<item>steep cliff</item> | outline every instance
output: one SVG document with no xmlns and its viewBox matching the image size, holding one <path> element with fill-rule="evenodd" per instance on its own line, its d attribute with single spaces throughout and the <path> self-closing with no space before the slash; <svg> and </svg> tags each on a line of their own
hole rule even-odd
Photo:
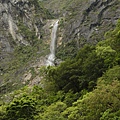
<svg viewBox="0 0 120 120">
<path fill-rule="evenodd" d="M 2 0 L 0 3 L 0 13 L 1 19 L 0 19 L 1 37 L 1 47 L 2 51 L 11 52 L 12 50 L 12 45 L 15 44 L 21 44 L 28 45 L 29 43 L 19 31 L 20 23 L 22 24 L 31 30 L 35 30 L 37 36 L 40 37 L 40 26 L 42 26 L 43 21 L 42 10 L 41 12 L 42 8 L 35 2 L 33 3 L 32 1 L 24 0 Z M 36 3 L 37 5 L 37 6 L 35 5 Z M 4 49 L 3 47 L 4 45 Z"/>
<path fill-rule="evenodd" d="M 64 15 L 63 16 L 60 23 L 61 31 L 63 31 L 62 40 L 62 44 L 58 49 L 58 57 L 64 58 L 64 56 L 72 56 L 76 55 L 74 53 L 79 49 L 86 43 L 95 44 L 99 41 L 104 40 L 104 33 L 108 31 L 108 30 L 112 30 L 115 26 L 117 21 L 120 17 L 120 1 L 118 0 L 79 0 L 73 1 L 71 0 L 69 4 L 66 4 L 67 8 L 64 12 L 62 11 L 60 12 Z M 65 6 L 65 4 L 64 0 L 62 4 L 61 2 L 61 7 L 64 3 Z M 70 48 L 71 46 L 71 50 Z"/>
<path fill-rule="evenodd" d="M 100 36 L 103 36 L 104 32 L 112 28 L 116 23 L 116 19 L 117 21 L 119 17 L 120 19 L 120 2 L 117 0 L 93 0 L 89 1 L 87 0 L 85 5 L 85 1 L 80 3 L 75 7 L 73 12 L 71 12 L 71 15 L 67 16 L 67 20 L 69 23 L 67 22 L 66 27 L 67 25 L 65 32 L 66 30 L 66 35 L 65 39 L 70 40 L 76 38 L 84 38 L 86 41 L 91 42 L 96 42 L 102 38 L 104 38 Z M 71 19 L 69 18 L 72 17 Z"/>
</svg>

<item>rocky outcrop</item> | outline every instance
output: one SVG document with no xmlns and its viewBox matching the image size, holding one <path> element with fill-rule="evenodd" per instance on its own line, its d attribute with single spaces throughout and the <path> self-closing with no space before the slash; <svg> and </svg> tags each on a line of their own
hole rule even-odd
<svg viewBox="0 0 120 120">
<path fill-rule="evenodd" d="M 13 42 L 14 40 L 14 44 L 20 44 L 29 45 L 28 41 L 25 40 L 23 35 L 19 33 L 19 23 L 21 22 L 30 29 L 36 31 L 36 34 L 39 38 L 40 36 L 40 32 L 39 34 L 40 28 L 41 23 L 42 25 L 42 20 L 41 22 L 42 17 L 38 19 L 39 18 L 35 19 L 34 18 L 37 11 L 35 9 L 35 5 L 30 2 L 27 0 L 4 0 L 0 1 L 0 17 L 1 15 L 0 24 L 1 33 L 0 36 L 0 45 L 1 51 L 11 52 L 13 48 Z"/>
</svg>

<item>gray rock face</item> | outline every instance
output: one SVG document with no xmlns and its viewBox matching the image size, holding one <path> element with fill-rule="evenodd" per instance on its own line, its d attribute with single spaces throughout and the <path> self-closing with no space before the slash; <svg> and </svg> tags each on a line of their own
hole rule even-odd
<svg viewBox="0 0 120 120">
<path fill-rule="evenodd" d="M 71 12 L 71 14 L 67 16 L 67 21 L 64 27 L 65 28 L 65 32 L 63 38 L 63 42 L 66 42 L 71 40 L 76 39 L 78 40 L 79 46 L 87 42 L 94 44 L 95 44 L 100 40 L 104 39 L 104 37 L 103 37 L 105 32 L 113 28 L 114 28 L 115 25 L 117 20 L 120 18 L 120 4 L 119 0 L 86 0 L 88 1 L 84 1 L 74 7 L 75 11 Z"/>
<path fill-rule="evenodd" d="M 25 46 L 30 45 L 31 45 L 30 41 L 27 41 L 26 37 L 26 33 L 23 32 L 25 31 L 20 31 L 20 27 L 26 26 L 25 27 L 30 31 L 36 32 L 35 33 L 38 38 L 40 38 L 40 32 L 42 24 L 43 24 L 41 13 L 38 9 L 37 11 L 37 7 L 34 3 L 36 2 L 32 1 L 34 2 L 27 0 L 1 0 L 0 3 L 0 74 L 2 74 L 3 68 L 6 69 L 9 62 L 13 57 L 13 52 L 15 47 L 21 45 L 21 44 Z M 0 82 L 2 79 L 0 75 L 0 77 Z"/>
<path fill-rule="evenodd" d="M 25 68 L 21 68 L 20 70 L 15 70 L 18 68 L 15 68 L 14 72 L 10 73 L 13 66 L 18 66 L 13 61 L 12 65 L 11 62 L 14 58 L 15 61 L 16 59 L 14 55 L 14 51 L 15 47 L 22 45 L 23 46 L 32 46 L 31 42 L 32 37 L 28 38 L 26 38 L 30 36 L 30 33 L 34 33 L 33 34 L 37 40 L 40 39 L 41 27 L 42 29 L 43 23 L 43 16 L 41 15 L 43 11 L 42 10 L 38 4 L 36 2 L 38 1 L 30 0 L 0 0 L 0 88 L 1 86 L 1 85 L 8 84 L 5 81 L 9 82 L 10 85 L 13 79 L 13 78 L 6 77 L 6 75 L 13 76 L 18 76 L 20 75 L 19 79 L 21 79 L 21 74 L 23 73 L 23 69 L 25 72 Z M 29 35 L 27 36 L 26 34 L 28 33 Z M 17 53 L 18 55 L 20 54 L 18 53 Z M 12 71 L 14 69 L 13 67 Z M 1 90 L 3 89 L 2 87 Z M 19 62 L 18 60 L 17 62 Z"/>
<path fill-rule="evenodd" d="M 36 36 L 40 37 L 38 36 L 40 35 L 39 31 L 41 22 L 41 18 L 32 20 L 35 16 L 36 11 L 35 8 L 34 4 L 33 4 L 27 0 L 1 0 L 0 3 L 0 52 L 12 52 L 14 47 L 14 45 L 24 44 L 25 45 L 29 45 L 29 42 L 24 40 L 24 35 L 22 35 L 19 31 L 19 23 L 21 22 L 27 27 L 31 30 L 35 30 L 36 32 Z"/>
</svg>

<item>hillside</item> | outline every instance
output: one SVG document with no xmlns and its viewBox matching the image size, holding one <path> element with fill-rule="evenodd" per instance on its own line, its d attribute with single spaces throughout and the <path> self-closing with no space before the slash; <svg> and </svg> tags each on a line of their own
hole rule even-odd
<svg viewBox="0 0 120 120">
<path fill-rule="evenodd" d="M 32 64 L 43 55 L 46 55 L 48 50 L 48 46 L 44 40 L 43 42 L 44 32 L 43 27 L 46 23 L 46 19 L 48 19 L 52 18 L 48 10 L 46 10 L 40 2 L 32 0 L 28 1 L 29 0 L 22 1 L 24 0 L 16 0 L 18 1 L 10 0 L 0 1 L 0 16 L 1 14 L 0 23 L 0 74 L 1 72 L 0 80 L 0 84 L 1 90 L 0 88 L 0 93 L 4 93 L 6 90 L 10 91 L 14 89 L 15 86 L 15 90 L 16 89 L 23 85 L 22 83 L 24 82 L 22 77 L 25 72 L 30 70 L 29 69 L 33 66 L 30 65 Z M 9 86 L 13 86 L 12 88 Z"/>
<path fill-rule="evenodd" d="M 120 95 L 120 41 L 120 0 L 2 0 L 0 3 L 0 120 L 120 120 Z"/>
<path fill-rule="evenodd" d="M 57 57 L 58 57 L 62 59 L 66 59 L 67 55 L 69 57 L 74 57 L 75 54 L 76 56 L 76 52 L 87 43 L 94 44 L 95 44 L 99 41 L 104 40 L 104 33 L 109 30 L 112 30 L 115 26 L 117 21 L 120 17 L 119 12 L 120 8 L 120 4 L 119 0 L 75 0 L 60 0 L 59 2 L 56 0 L 46 0 L 42 2 L 44 2 L 44 6 L 56 17 L 60 17 L 61 19 L 60 26 L 62 33 L 61 32 L 59 36 L 62 36 L 62 39 L 60 43 L 63 45 L 59 46 L 58 51 Z M 72 55 L 70 50 L 69 50 L 70 46 L 72 50 Z"/>
</svg>

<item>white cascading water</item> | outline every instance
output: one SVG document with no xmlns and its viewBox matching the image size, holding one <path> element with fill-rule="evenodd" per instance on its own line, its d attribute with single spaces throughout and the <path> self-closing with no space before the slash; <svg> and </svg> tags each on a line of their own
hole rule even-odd
<svg viewBox="0 0 120 120">
<path fill-rule="evenodd" d="M 53 26 L 51 37 L 50 51 L 50 55 L 48 57 L 47 61 L 46 66 L 54 66 L 55 64 L 54 65 L 55 57 L 55 51 L 56 41 L 56 37 L 58 25 L 59 20 L 57 20 Z"/>
</svg>

